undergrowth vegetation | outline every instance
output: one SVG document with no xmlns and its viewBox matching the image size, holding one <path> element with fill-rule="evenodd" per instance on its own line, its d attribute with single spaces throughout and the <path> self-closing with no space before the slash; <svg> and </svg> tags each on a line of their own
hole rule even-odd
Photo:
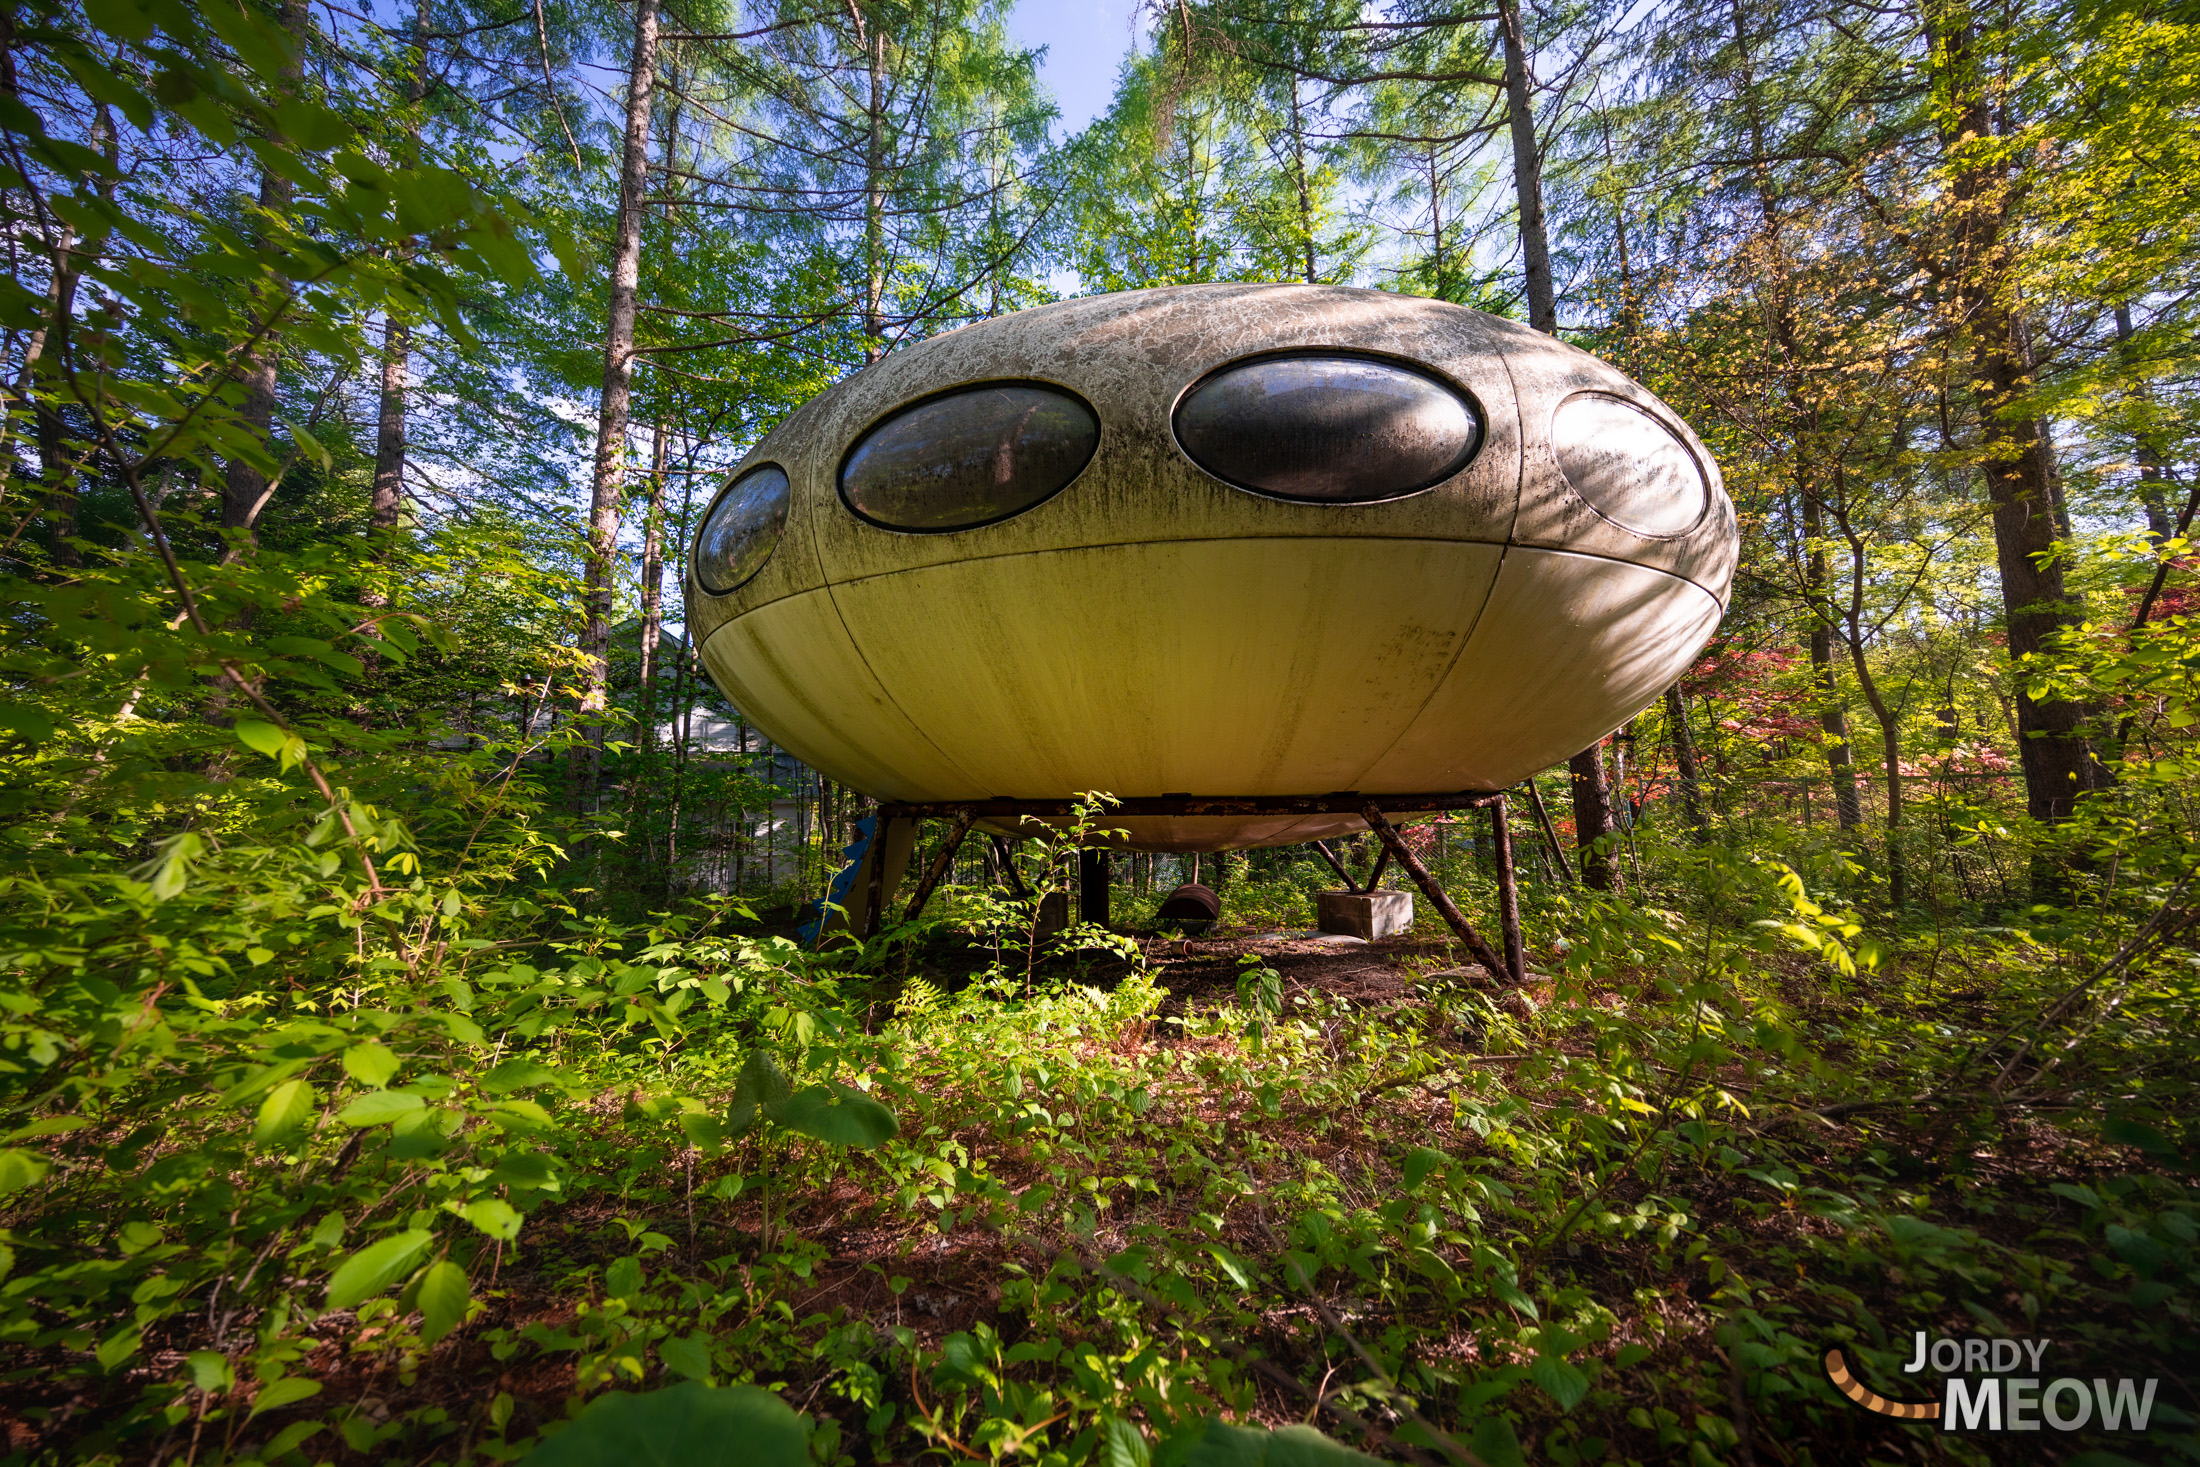
<svg viewBox="0 0 2200 1467">
<path fill-rule="evenodd" d="M 1265 1442 L 1214 1422 L 1311 1423 L 1359 1451 L 1469 1461 L 2012 1459 L 2071 1443 L 1939 1434 L 1858 1413 L 1829 1387 L 1819 1357 L 1832 1345 L 1893 1394 L 1916 1330 L 2051 1338 L 2058 1374 L 2158 1377 L 2149 1435 L 2094 1431 L 2093 1446 L 2138 1461 L 2190 1448 L 2200 1208 L 2189 1165 L 2194 981 L 2183 853 L 2139 838 L 2100 852 L 2095 901 L 1995 931 L 1889 927 L 1816 899 L 1859 874 L 1696 851 L 1669 890 L 1630 901 L 1546 893 L 1530 924 L 1568 948 L 1527 986 L 1496 985 L 1434 941 L 1381 947 L 1344 992 L 1292 941 L 1040 938 L 1031 903 L 967 889 L 869 942 L 805 949 L 735 903 L 697 904 L 626 926 L 595 915 L 532 868 L 543 845 L 506 750 L 403 769 L 441 813 L 416 827 L 352 799 L 348 835 L 279 747 L 237 771 L 218 817 L 125 872 L 88 828 L 70 861 L 27 824 L 6 892 L 7 1273 L 0 1300 L 16 1449 L 77 1459 L 228 1461 L 512 1460 L 542 1438 L 576 1461 L 620 1456 L 615 1419 L 582 1406 L 696 1381 L 711 1389 L 664 1399 L 656 1426 L 751 1409 L 817 1460 L 1217 1461 Z M 101 747 L 108 780 L 131 777 L 126 735 Z M 404 782 L 363 759 L 355 777 Z"/>
<path fill-rule="evenodd" d="M 1517 100 L 1493 100 L 1494 16 L 1396 4 L 1268 17 L 1288 46 L 1215 44 L 1241 7 L 1161 4 L 1110 119 L 1056 168 L 1032 50 L 1006 48 L 1002 6 L 662 6 L 444 3 L 393 7 L 33 0 L 0 9 L 0 381 L 0 1433 L 7 1462 L 215 1464 L 1098 1463 L 1108 1467 L 1517 1463 L 2194 1462 L 2200 1200 L 2197 1185 L 2200 659 L 2189 468 L 2191 26 L 2143 6 L 1775 10 L 1502 6 Z M 1179 111 L 1265 52 L 1357 75 L 1290 136 L 1412 144 L 1354 188 L 1410 188 L 1386 283 L 1504 308 L 1499 282 L 1444 264 L 1443 205 L 1497 195 L 1483 141 L 1551 134 L 1570 327 L 1707 427 L 1739 503 L 1744 560 L 1720 640 L 1625 750 L 1606 891 L 1571 878 L 1602 818 L 1523 834 L 1525 981 L 1471 967 L 1435 923 L 1359 948 L 1301 939 L 1325 864 L 1274 852 L 1235 870 L 1215 933 L 1151 933 L 1155 865 L 1116 927 L 1048 928 L 1080 831 L 977 853 L 916 920 L 808 945 L 792 918 L 865 810 L 710 694 L 664 588 L 718 479 L 794 403 L 894 346 L 1045 296 L 1063 261 L 1159 269 L 1211 200 L 1123 192 Z M 1856 1409 L 1827 1364 L 1904 1403 L 2020 1344 L 2089 1411 L 2065 1431 L 1963 1431 Z M 1357 271 L 1359 228 L 1323 244 L 1301 153 L 1296 233 L 1216 240 L 1199 279 Z M 1492 928 L 1490 879 L 1464 830 L 1429 861 Z M 1850 682 L 1872 710 L 1884 773 L 1858 774 L 1843 711 Z M 1492 256 L 1473 204 L 1454 254 Z M 655 450 L 626 492 L 630 421 Z M 1234 229 L 1289 219 L 1244 194 Z M 660 38 L 665 111 L 641 108 Z M 591 520 L 567 513 L 586 460 Z"/>
</svg>

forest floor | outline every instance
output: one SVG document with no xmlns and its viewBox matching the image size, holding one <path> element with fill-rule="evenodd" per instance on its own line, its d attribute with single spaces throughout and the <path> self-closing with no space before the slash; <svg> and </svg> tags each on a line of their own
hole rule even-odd
<svg viewBox="0 0 2200 1467">
<path fill-rule="evenodd" d="M 1438 942 L 1404 936 L 1367 944 L 1244 931 L 1136 940 L 1136 956 L 1082 957 L 1003 977 L 1000 952 L 938 935 L 780 1023 L 898 1112 L 899 1137 L 870 1151 L 845 1151 L 765 1130 L 691 1145 L 666 1117 L 725 1104 L 742 1056 L 700 1044 L 644 1064 L 605 1067 L 567 1097 L 588 1136 L 582 1170 L 475 1282 L 475 1314 L 450 1338 L 424 1343 L 406 1300 L 326 1313 L 308 1328 L 325 1430 L 297 1461 L 516 1459 L 585 1392 L 694 1380 L 765 1383 L 818 1422 L 820 1460 L 1143 1461 L 1215 1411 L 1272 1426 L 1307 1420 L 1354 1448 L 1393 1458 L 1479 1462 L 2057 1462 L 2086 1445 L 2090 1464 L 2192 1460 L 2196 1194 L 2133 1150 L 2065 1129 L 2054 1106 L 1918 1100 L 1920 1052 L 2003 1012 L 1989 979 L 1889 974 L 1870 996 L 1826 982 L 1802 956 L 1758 953 L 1684 983 L 1624 965 L 1600 979 L 1497 984 Z M 2148 1431 L 1972 1435 L 1866 1413 L 1836 1394 L 1821 1362 L 1830 1345 L 1887 1397 L 1936 1400 L 1940 1377 L 1901 1373 L 1916 1333 L 2050 1341 L 2038 1378 L 2158 1380 Z M 21 1357 L 0 1401 L 9 1446 L 26 1455 L 59 1445 L 115 1401 L 49 1388 Z M 141 1386 L 171 1378 L 208 1339 L 196 1315 L 147 1332 Z M 284 1417 L 224 1428 L 232 1461 Z M 179 1424 L 153 1455 L 172 1460 L 198 1432 Z"/>
</svg>

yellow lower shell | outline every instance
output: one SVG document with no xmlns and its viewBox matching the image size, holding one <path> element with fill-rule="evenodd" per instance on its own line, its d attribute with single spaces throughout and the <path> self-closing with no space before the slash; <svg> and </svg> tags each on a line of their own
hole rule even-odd
<svg viewBox="0 0 2200 1467">
<path fill-rule="evenodd" d="M 1504 788 L 1588 745 L 1640 709 L 1685 669 L 1721 615 L 1708 592 L 1663 570 L 1567 552 L 1447 540 L 1274 537 L 1144 542 L 962 560 L 839 583 L 772 601 L 726 623 L 701 651 L 720 687 L 780 746 L 837 780 L 881 799 L 922 802 L 985 798 L 1058 798 L 1093 789 L 1128 796 L 1446 793 Z M 1135 850 L 1194 851 L 1290 844 L 1365 827 L 1356 816 L 1114 818 Z"/>
</svg>

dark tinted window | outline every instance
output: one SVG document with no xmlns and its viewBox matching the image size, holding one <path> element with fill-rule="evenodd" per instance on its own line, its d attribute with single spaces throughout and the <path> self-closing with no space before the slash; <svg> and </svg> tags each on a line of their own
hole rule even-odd
<svg viewBox="0 0 2200 1467">
<path fill-rule="evenodd" d="M 1553 443 L 1558 463 L 1570 487 L 1604 517 L 1625 528 L 1653 537 L 1677 535 L 1692 529 L 1702 517 L 1709 496 L 1705 477 L 1693 454 L 1668 425 L 1641 407 L 1605 393 L 1583 392 L 1564 399 L 1553 417 Z"/>
<path fill-rule="evenodd" d="M 790 495 L 789 479 L 778 466 L 767 465 L 750 471 L 728 488 L 713 506 L 697 538 L 693 560 L 694 576 L 706 592 L 728 594 L 753 577 L 768 560 L 784 526 Z"/>
<path fill-rule="evenodd" d="M 1473 402 L 1435 378 L 1386 361 L 1339 355 L 1298 355 L 1258 359 L 1223 368 L 1194 387 L 1177 408 L 1175 426 L 1179 443 L 1200 467 L 1233 485 L 1282 498 L 1321 502 L 1350 502 L 1389 499 L 1430 487 L 1463 469 L 1480 443 L 1482 424 Z"/>
<path fill-rule="evenodd" d="M 973 527 L 1001 520 L 1033 507 L 1066 486 L 1090 462 L 1099 442 L 1099 422 L 1089 406 L 1062 391 L 1029 384 L 988 384 L 922 402 L 883 421 L 861 439 L 842 465 L 839 490 L 848 506 L 867 521 L 903 531 L 940 531 Z"/>
</svg>

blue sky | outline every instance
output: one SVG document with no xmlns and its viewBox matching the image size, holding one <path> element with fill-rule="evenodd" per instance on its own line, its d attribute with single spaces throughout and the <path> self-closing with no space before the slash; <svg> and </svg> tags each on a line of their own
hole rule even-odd
<svg viewBox="0 0 2200 1467">
<path fill-rule="evenodd" d="M 1053 93 L 1061 111 L 1061 128 L 1064 134 L 1080 130 L 1108 106 L 1121 62 L 1133 45 L 1138 0 L 1020 0 L 1009 16 L 1008 29 L 1013 39 L 1026 46 L 1048 48 L 1041 70 L 1041 79 Z"/>
</svg>

